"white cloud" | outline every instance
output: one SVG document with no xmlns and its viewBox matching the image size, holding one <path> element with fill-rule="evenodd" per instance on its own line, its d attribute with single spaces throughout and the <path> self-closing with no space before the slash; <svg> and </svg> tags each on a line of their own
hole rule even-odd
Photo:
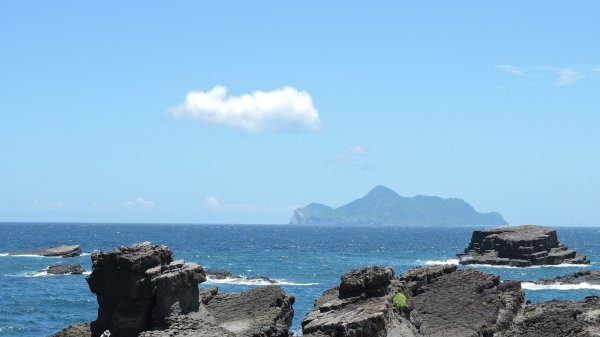
<svg viewBox="0 0 600 337">
<path fill-rule="evenodd" d="M 153 208 L 155 207 L 155 203 L 142 197 L 138 197 L 133 199 L 127 200 L 123 202 L 123 206 L 130 208 L 135 208 L 133 207 L 142 208 Z"/>
<path fill-rule="evenodd" d="M 211 196 L 204 198 L 204 200 L 202 202 L 202 206 L 209 208 L 218 208 L 221 206 L 220 202 L 218 198 L 213 196 Z"/>
<path fill-rule="evenodd" d="M 528 75 L 526 71 L 522 68 L 510 65 L 497 65 L 496 68 L 504 72 L 517 76 L 523 77 L 527 77 Z"/>
<path fill-rule="evenodd" d="M 368 152 L 368 151 L 364 146 L 358 145 L 352 145 L 354 146 L 350 146 L 350 149 L 353 154 L 361 155 L 363 154 L 367 154 Z"/>
<path fill-rule="evenodd" d="M 218 197 L 212 196 L 208 196 L 203 199 L 200 206 L 203 208 L 210 209 L 214 211 L 249 211 L 260 210 L 265 209 L 252 204 L 236 203 L 222 203 Z"/>
<path fill-rule="evenodd" d="M 595 65 L 597 66 L 593 67 L 592 71 L 594 72 L 598 75 L 600 75 L 600 65 Z"/>
<path fill-rule="evenodd" d="M 33 201 L 32 204 L 34 208 L 42 210 L 52 210 L 63 209 L 66 205 L 61 201 L 47 202 L 43 202 Z"/>
<path fill-rule="evenodd" d="M 270 132 L 284 130 L 301 130 L 316 131 L 320 129 L 322 125 L 316 108 L 309 93 L 290 87 L 284 87 L 268 92 L 258 91 L 238 96 L 227 96 L 227 88 L 223 86 L 216 86 L 209 91 L 191 91 L 187 93 L 185 100 L 182 104 L 169 110 L 171 115 L 178 118 L 188 118 L 204 124 L 222 125 L 234 129 L 238 129 L 254 133 Z"/>
<path fill-rule="evenodd" d="M 584 78 L 584 74 L 571 68 L 564 68 L 558 70 L 558 76 L 559 76 L 556 82 L 559 86 L 563 86 L 572 84 Z"/>
</svg>

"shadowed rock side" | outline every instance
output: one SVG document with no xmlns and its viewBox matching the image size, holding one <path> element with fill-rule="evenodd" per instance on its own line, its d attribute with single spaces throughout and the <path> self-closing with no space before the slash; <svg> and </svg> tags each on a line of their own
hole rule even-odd
<svg viewBox="0 0 600 337">
<path fill-rule="evenodd" d="M 556 231 L 549 227 L 530 225 L 523 226 L 508 226 L 474 231 L 469 245 L 462 254 L 457 254 L 462 265 L 473 264 L 508 265 L 522 267 L 534 265 L 555 265 L 564 263 L 577 264 L 589 264 L 590 262 L 586 256 L 577 255 L 575 250 L 569 250 L 567 246 L 558 241 Z"/>
<path fill-rule="evenodd" d="M 560 301 L 556 300 L 542 303 L 535 305 L 529 305 L 524 308 L 515 319 L 514 323 L 506 333 L 500 335 L 500 337 L 595 337 L 600 336 L 600 298 L 595 297 L 586 297 L 585 300 L 577 301 Z"/>
<path fill-rule="evenodd" d="M 205 336 L 284 337 L 289 336 L 289 328 L 293 314 L 293 297 L 288 297 L 280 287 L 273 286 L 232 294 L 220 294 L 216 288 L 204 289 L 201 293 L 197 285 L 206 280 L 203 269 L 195 264 L 182 261 L 173 261 L 172 252 L 166 247 L 147 242 L 127 247 L 120 247 L 114 251 L 92 255 L 93 271 L 87 280 L 91 290 L 97 295 L 99 307 L 97 321 L 73 325 L 54 335 L 54 337 L 98 337 L 108 329 L 113 337 Z"/>
<path fill-rule="evenodd" d="M 59 246 L 27 250 L 8 252 L 8 255 L 31 255 L 51 257 L 73 257 L 80 256 L 82 253 L 81 249 L 79 245 L 63 245 Z"/>
</svg>

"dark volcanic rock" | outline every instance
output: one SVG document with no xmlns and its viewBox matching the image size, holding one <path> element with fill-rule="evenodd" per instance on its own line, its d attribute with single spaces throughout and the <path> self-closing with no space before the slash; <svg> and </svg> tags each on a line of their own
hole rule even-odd
<svg viewBox="0 0 600 337">
<path fill-rule="evenodd" d="M 394 272 L 392 268 L 370 267 L 363 269 L 354 269 L 341 277 L 341 281 L 339 289 L 339 298 L 355 297 L 364 294 L 368 297 L 375 296 L 384 296 L 387 292 L 387 288 L 394 276 Z"/>
<path fill-rule="evenodd" d="M 202 268 L 195 264 L 173 261 L 171 251 L 166 247 L 145 242 L 128 247 L 121 247 L 108 253 L 96 253 L 92 255 L 93 271 L 87 279 L 91 291 L 97 295 L 99 307 L 97 320 L 91 323 L 92 336 L 99 336 L 107 329 L 116 337 L 136 336 L 141 332 L 149 329 L 153 326 L 162 324 L 164 319 L 171 315 L 185 314 L 199 310 L 198 283 L 206 281 Z"/>
<path fill-rule="evenodd" d="M 70 326 L 51 336 L 52 337 L 89 337 L 93 334 L 91 334 L 90 323 L 81 323 L 79 324 L 75 324 Z"/>
<path fill-rule="evenodd" d="M 50 274 L 81 274 L 86 271 L 85 270 L 79 263 L 68 263 L 64 264 L 58 264 L 50 266 L 46 269 L 46 272 Z"/>
<path fill-rule="evenodd" d="M 392 280 L 394 274 L 392 268 L 382 268 L 375 267 L 358 270 L 353 270 L 343 275 L 340 286 L 326 291 L 322 297 L 316 300 L 314 309 L 308 313 L 302 323 L 304 335 L 315 337 L 322 336 L 339 337 L 395 336 L 416 337 L 420 336 L 414 327 L 392 303 L 394 296 L 398 293 L 406 294 L 408 292 L 400 282 Z"/>
<path fill-rule="evenodd" d="M 505 337 L 585 337 L 600 336 L 600 299 L 597 297 L 588 297 L 584 300 L 580 301 L 559 301 L 557 300 L 526 306 L 520 314 L 515 318 L 514 323 L 508 331 L 500 336 Z"/>
<path fill-rule="evenodd" d="M 92 255 L 93 271 L 87 279 L 90 288 L 97 296 L 99 307 L 97 320 L 93 322 L 73 325 L 52 336 L 55 337 L 97 337 L 108 330 L 112 337 L 166 337 L 177 336 L 198 337 L 288 337 L 292 318 L 294 298 L 286 295 L 281 287 L 273 286 L 255 289 L 240 293 L 220 294 L 217 288 L 206 288 L 199 291 L 198 284 L 206 280 L 203 269 L 196 264 L 173 261 L 172 252 L 166 247 L 146 242 L 127 247 L 120 247 L 114 251 Z"/>
<path fill-rule="evenodd" d="M 292 306 L 295 301 L 294 297 L 287 296 L 281 287 L 275 286 L 266 286 L 238 293 L 218 293 L 208 300 L 205 306 L 208 311 L 214 318 L 218 326 L 234 333 L 238 336 L 267 337 L 286 337 L 290 334 L 289 330 L 294 312 Z"/>
<path fill-rule="evenodd" d="M 500 283 L 497 275 L 484 273 L 474 270 L 456 270 L 456 266 L 438 266 L 430 268 L 418 268 L 403 274 L 399 279 L 410 284 L 412 310 L 410 314 L 411 321 L 423 336 L 439 337 L 454 336 L 492 336 L 507 329 L 524 301 L 524 296 L 519 283 L 507 281 Z"/>
<path fill-rule="evenodd" d="M 58 256 L 63 257 L 74 257 L 83 254 L 79 245 L 61 245 L 63 246 L 58 246 L 28 250 L 9 252 L 8 251 L 8 255 L 33 255 L 50 257 L 54 257 Z"/>
<path fill-rule="evenodd" d="M 591 285 L 600 285 L 600 271 L 591 271 L 587 269 L 583 269 L 579 271 L 568 275 L 560 276 L 555 277 L 550 279 L 541 279 L 535 283 L 540 284 L 546 284 L 544 285 L 560 283 L 561 284 L 574 284 L 587 283 Z"/>
<path fill-rule="evenodd" d="M 535 265 L 554 265 L 563 263 L 582 264 L 589 264 L 587 257 L 576 255 L 576 251 L 570 250 L 563 244 L 558 241 L 556 231 L 549 227 L 530 225 L 523 226 L 508 226 L 474 231 L 469 245 L 462 254 L 458 254 L 461 264 L 477 264 L 508 265 L 521 267 Z"/>
</svg>

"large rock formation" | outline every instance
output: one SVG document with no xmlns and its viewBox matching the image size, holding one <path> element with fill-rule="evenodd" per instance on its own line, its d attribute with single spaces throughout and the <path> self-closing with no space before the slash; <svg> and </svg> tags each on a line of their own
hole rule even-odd
<svg viewBox="0 0 600 337">
<path fill-rule="evenodd" d="M 74 257 L 83 254 L 79 245 L 60 245 L 62 246 L 57 246 L 27 250 L 8 252 L 8 255 L 31 255 L 51 257 Z"/>
<path fill-rule="evenodd" d="M 202 268 L 195 264 L 178 261 L 173 262 L 172 252 L 165 246 L 160 246 L 146 242 L 128 247 L 122 247 L 106 253 L 93 253 L 92 258 L 92 273 L 87 279 L 91 291 L 97 295 L 99 307 L 97 320 L 91 323 L 92 336 L 100 336 L 106 329 L 118 337 L 136 336 L 141 332 L 162 324 L 165 318 L 170 315 L 185 314 L 199 310 L 198 283 L 206 281 Z"/>
<path fill-rule="evenodd" d="M 411 304 L 413 309 L 410 314 L 410 319 L 421 335 L 429 337 L 464 336 L 493 336 L 504 331 L 508 328 L 524 301 L 524 295 L 519 283 L 507 281 L 500 283 L 499 276 L 492 274 L 487 274 L 474 270 L 457 270 L 455 266 L 438 266 L 426 268 L 417 268 L 401 275 L 400 280 L 405 281 L 411 293 Z"/>
<path fill-rule="evenodd" d="M 420 267 L 404 273 L 398 278 L 393 278 L 393 271 L 388 268 L 369 268 L 352 271 L 343 275 L 341 285 L 327 291 L 315 303 L 315 308 L 306 317 L 302 323 L 304 333 L 312 337 L 322 336 L 339 337 L 357 337 L 361 336 L 390 337 L 494 336 L 507 330 L 524 301 L 523 293 L 518 282 L 499 282 L 499 276 L 486 274 L 473 270 L 457 270 L 456 266 L 448 265 L 432 267 Z"/>
<path fill-rule="evenodd" d="M 308 313 L 302 323 L 304 334 L 308 336 L 352 337 L 369 336 L 377 337 L 388 336 L 400 336 L 413 337 L 420 336 L 401 311 L 405 308 L 396 308 L 392 302 L 397 293 L 406 296 L 406 290 L 401 283 L 393 280 L 394 273 L 391 268 L 370 267 L 362 270 L 353 270 L 343 275 L 339 286 L 325 292 L 323 296 L 316 300 L 314 309 Z"/>
<path fill-rule="evenodd" d="M 215 288 L 199 290 L 198 284 L 206 280 L 203 269 L 196 264 L 173 261 L 172 252 L 166 247 L 147 242 L 127 247 L 120 247 L 112 252 L 92 254 L 93 271 L 87 280 L 90 288 L 97 296 L 99 306 L 97 321 L 72 325 L 52 337 L 98 337 L 106 330 L 110 331 L 112 337 L 168 337 L 172 336 L 235 337 L 286 337 L 290 335 L 289 328 L 293 314 L 292 305 L 295 299 L 286 295 L 281 287 L 273 286 L 255 289 L 240 293 L 222 294 Z"/>
<path fill-rule="evenodd" d="M 578 255 L 575 250 L 570 250 L 558 240 L 556 231 L 549 227 L 530 225 L 523 226 L 508 226 L 474 231 L 469 245 L 462 254 L 458 254 L 461 264 L 477 264 L 508 265 L 521 267 L 535 265 L 553 265 L 565 263 L 578 264 L 589 264 L 590 262 L 587 257 Z"/>
</svg>

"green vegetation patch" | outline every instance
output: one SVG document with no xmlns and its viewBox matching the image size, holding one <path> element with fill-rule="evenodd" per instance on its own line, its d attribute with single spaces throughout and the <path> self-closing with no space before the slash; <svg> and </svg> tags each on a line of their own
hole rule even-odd
<svg viewBox="0 0 600 337">
<path fill-rule="evenodd" d="M 398 293 L 394 296 L 393 300 L 393 304 L 397 309 L 402 310 L 406 307 L 407 299 L 406 295 L 402 293 Z"/>
</svg>

